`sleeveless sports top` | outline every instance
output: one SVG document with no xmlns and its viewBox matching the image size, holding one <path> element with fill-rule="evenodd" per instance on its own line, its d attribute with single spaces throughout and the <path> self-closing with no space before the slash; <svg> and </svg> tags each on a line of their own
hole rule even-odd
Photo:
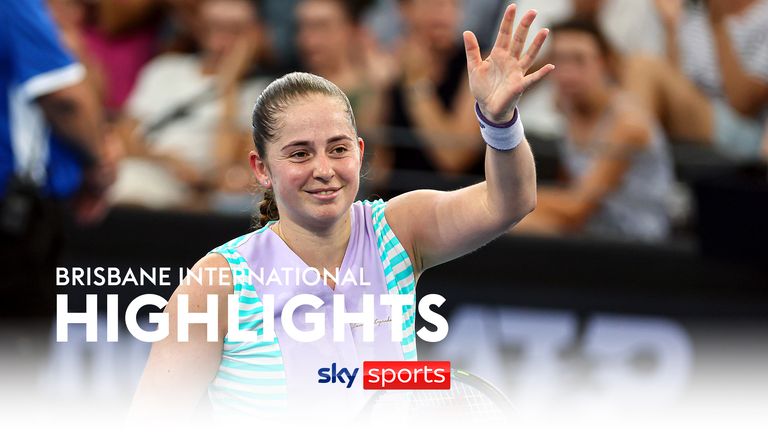
<svg viewBox="0 0 768 432">
<path fill-rule="evenodd" d="M 351 207 L 351 234 L 334 290 L 321 280 L 316 284 L 308 284 L 300 277 L 289 277 L 280 269 L 289 269 L 288 274 L 309 268 L 269 227 L 277 221 L 272 221 L 258 230 L 234 239 L 211 251 L 226 258 L 233 276 L 234 293 L 239 299 L 239 329 L 263 333 L 264 306 L 261 299 L 268 294 L 274 297 L 274 340 L 258 342 L 233 342 L 228 336 L 224 338 L 221 361 L 215 378 L 209 386 L 208 393 L 215 414 L 267 417 L 288 413 L 305 412 L 294 408 L 308 406 L 316 408 L 345 401 L 354 404 L 361 400 L 359 391 L 362 387 L 362 361 L 367 360 L 416 360 L 414 303 L 403 307 L 402 341 L 393 342 L 391 334 L 391 306 L 381 306 L 378 294 L 415 294 L 415 282 L 412 264 L 406 252 L 384 217 L 386 202 L 357 201 Z M 374 342 L 363 342 L 363 327 L 356 324 L 345 324 L 344 342 L 333 342 L 333 294 L 343 294 L 346 313 L 362 312 L 362 294 L 375 294 Z M 297 294 L 311 294 L 320 298 L 324 304 L 318 309 L 308 305 L 300 306 L 292 316 L 298 330 L 309 331 L 313 326 L 305 314 L 321 313 L 325 314 L 325 336 L 314 342 L 298 342 L 288 335 L 281 321 L 281 312 L 286 302 Z M 335 363 L 339 369 L 361 368 L 351 389 L 340 383 L 318 384 L 318 369 L 330 367 Z M 279 270 L 282 281 L 268 283 L 268 276 L 273 269 Z M 262 272 L 264 276 L 261 280 L 246 275 Z M 345 274 L 356 276 L 343 281 Z"/>
</svg>

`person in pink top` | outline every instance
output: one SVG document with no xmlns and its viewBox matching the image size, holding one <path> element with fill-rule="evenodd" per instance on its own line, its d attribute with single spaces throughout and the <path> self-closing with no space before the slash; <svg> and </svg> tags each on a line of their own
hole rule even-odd
<svg viewBox="0 0 768 432">
<path fill-rule="evenodd" d="M 104 1 L 91 3 L 80 0 L 47 0 L 48 6 L 53 14 L 65 43 L 88 68 L 90 82 L 100 91 L 103 103 L 112 115 L 119 113 L 132 90 L 141 69 L 155 54 L 157 46 L 158 27 L 162 3 L 154 0 L 138 0 Z"/>
</svg>

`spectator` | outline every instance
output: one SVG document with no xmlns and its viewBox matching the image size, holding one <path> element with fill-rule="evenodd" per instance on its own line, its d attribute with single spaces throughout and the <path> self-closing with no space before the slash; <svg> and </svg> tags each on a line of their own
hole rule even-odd
<svg viewBox="0 0 768 432">
<path fill-rule="evenodd" d="M 515 0 L 521 10 L 536 8 L 538 15 L 531 32 L 574 17 L 595 22 L 616 51 L 616 57 L 642 54 L 659 56 L 663 55 L 664 49 L 662 25 L 651 1 L 623 0 L 549 0 L 545 2 L 537 0 Z M 557 133 L 563 129 L 562 119 L 554 105 L 554 85 L 552 80 L 545 80 L 534 88 L 527 90 L 526 97 L 521 102 L 521 110 L 526 116 L 526 131 L 538 137 L 558 139 Z M 544 47 L 545 54 L 551 44 L 548 40 Z"/>
<path fill-rule="evenodd" d="M 92 88 L 84 83 L 85 70 L 64 48 L 42 0 L 6 1 L 0 11 L 0 88 L 3 93 L 0 104 L 0 260 L 4 298 L 0 305 L 0 316 L 14 316 L 21 314 L 52 315 L 55 296 L 53 276 L 61 240 L 65 200 L 74 199 L 76 215 L 80 221 L 94 221 L 104 213 L 104 191 L 113 178 L 109 155 L 104 145 L 102 113 Z M 47 131 L 48 125 L 58 134 L 54 141 Z"/>
<path fill-rule="evenodd" d="M 623 55 L 647 54 L 661 56 L 664 52 L 663 27 L 654 6 L 650 1 L 624 0 L 551 0 L 544 2 L 533 0 L 517 0 L 518 7 L 523 10 L 529 7 L 536 7 L 540 15 L 535 25 L 539 27 L 545 27 L 554 23 L 573 17 L 583 20 L 592 20 L 596 23 L 614 49 Z"/>
<path fill-rule="evenodd" d="M 490 45 L 494 42 L 498 26 L 492 26 L 487 23 L 497 21 L 507 5 L 505 0 L 473 0 L 469 1 L 459 1 L 462 11 L 463 23 L 460 28 L 472 31 L 475 33 L 481 46 Z M 366 25 L 375 35 L 376 40 L 383 45 L 390 48 L 399 38 L 403 30 L 402 19 L 398 9 L 398 0 L 377 0 L 365 18 Z"/>
<path fill-rule="evenodd" d="M 660 0 L 656 2 L 667 31 L 668 61 L 648 58 L 633 58 L 625 68 L 625 83 L 627 88 L 661 119 L 672 138 L 713 144 L 725 154 L 744 159 L 752 159 L 758 155 L 763 123 L 768 115 L 768 0 L 712 1 L 685 7 L 682 1 Z"/>
<path fill-rule="evenodd" d="M 669 233 L 669 219 L 665 204 L 673 179 L 673 172 L 665 141 L 659 128 L 641 106 L 620 90 L 611 67 L 611 51 L 605 38 L 595 25 L 587 21 L 569 21 L 553 27 L 552 53 L 558 103 L 566 122 L 565 140 L 561 143 L 568 180 L 564 187 L 539 187 L 537 209 L 516 228 L 515 232 L 534 232 L 554 234 L 581 233 L 646 240 L 661 240 Z"/>
<path fill-rule="evenodd" d="M 295 18 L 295 9 L 302 0 L 259 0 L 259 5 L 264 21 L 270 23 L 270 30 L 268 39 L 266 44 L 269 49 L 273 49 L 275 52 L 269 56 L 271 60 L 281 66 L 281 71 L 286 73 L 294 70 L 298 63 L 297 45 L 295 40 L 297 32 L 297 24 Z"/>
<path fill-rule="evenodd" d="M 200 46 L 201 35 L 205 33 L 205 25 L 201 21 L 200 6 L 207 0 L 162 0 L 165 7 L 165 17 L 160 45 L 160 53 L 199 53 L 204 48 Z M 275 43 L 273 35 L 274 27 L 266 31 L 260 31 L 258 40 L 253 41 L 258 44 L 256 48 L 256 61 L 262 69 L 267 69 L 271 71 L 278 69 L 277 60 L 274 48 Z M 258 5 L 258 12 L 260 21 L 282 26 L 286 24 L 283 20 L 272 17 L 268 12 L 274 9 L 280 9 L 283 14 L 292 14 L 293 10 L 288 4 L 297 0 L 250 0 L 254 5 Z M 279 1 L 280 7 L 275 6 Z"/>
<path fill-rule="evenodd" d="M 388 94 L 388 107 L 385 111 L 385 124 L 392 129 L 389 139 L 390 149 L 379 156 L 383 162 L 378 168 L 389 167 L 389 185 L 377 188 L 380 196 L 387 198 L 412 189 L 413 185 L 429 188 L 452 189 L 470 184 L 480 179 L 483 172 L 483 147 L 478 138 L 478 127 L 467 77 L 464 49 L 456 34 L 461 21 L 461 2 L 454 0 L 400 0 L 400 9 L 406 30 L 397 50 L 398 79 Z M 467 174 L 479 176 L 466 178 Z"/>
<path fill-rule="evenodd" d="M 248 0 L 204 0 L 200 7 L 202 31 L 199 43 L 203 48 L 199 54 L 165 54 L 156 58 L 143 70 L 136 88 L 128 103 L 128 116 L 122 123 L 121 130 L 132 158 L 123 162 L 113 196 L 115 202 L 159 208 L 179 207 L 193 209 L 209 208 L 210 193 L 220 191 L 228 193 L 244 192 L 250 181 L 246 155 L 250 144 L 250 112 L 253 104 L 266 84 L 264 80 L 254 77 L 253 59 L 258 55 L 256 48 L 263 32 L 254 3 Z"/>
<path fill-rule="evenodd" d="M 60 39 L 66 49 L 86 68 L 86 80 L 98 95 L 100 102 L 105 100 L 105 72 L 97 60 L 87 48 L 84 39 L 83 29 L 87 13 L 87 5 L 82 0 L 47 0 L 47 5 L 55 24 L 58 28 Z"/>
<path fill-rule="evenodd" d="M 200 51 L 198 43 L 199 36 L 203 31 L 199 11 L 200 5 L 204 0 L 163 0 L 167 12 L 166 19 L 161 40 L 161 52 L 192 53 Z"/>
<path fill-rule="evenodd" d="M 87 66 L 89 73 L 89 80 L 98 85 L 104 105 L 111 114 L 118 114 L 132 89 L 141 68 L 149 61 L 156 50 L 161 4 L 152 0 L 132 0 L 89 2 L 82 0 L 48 0 L 49 5 L 70 49 Z"/>
<path fill-rule="evenodd" d="M 380 123 L 381 89 L 365 68 L 364 58 L 360 55 L 363 50 L 361 40 L 366 34 L 361 25 L 361 17 L 367 5 L 363 1 L 347 0 L 303 0 L 298 5 L 296 10 L 298 27 L 297 43 L 304 68 L 308 71 L 332 81 L 342 89 L 348 97 L 355 113 L 358 128 L 364 131 L 369 130 Z"/>
</svg>

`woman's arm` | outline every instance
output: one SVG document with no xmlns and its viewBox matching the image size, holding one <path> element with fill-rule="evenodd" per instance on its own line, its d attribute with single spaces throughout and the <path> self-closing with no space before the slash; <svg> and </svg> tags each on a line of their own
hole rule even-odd
<svg viewBox="0 0 768 432">
<path fill-rule="evenodd" d="M 524 138 L 515 149 L 505 151 L 486 149 L 486 181 L 473 186 L 450 192 L 419 190 L 391 199 L 386 211 L 386 217 L 411 257 L 417 275 L 423 270 L 467 253 L 485 244 L 506 231 L 534 209 L 536 201 L 536 183 L 534 162 L 528 142 Z M 547 30 L 540 31 L 528 51 L 522 56 L 523 47 L 529 28 L 535 17 L 534 10 L 525 14 L 513 36 L 513 25 L 516 6 L 511 4 L 506 10 L 495 46 L 487 59 L 483 61 L 475 35 L 470 32 L 464 33 L 470 87 L 483 115 L 493 123 L 502 124 L 512 120 L 518 100 L 525 89 L 555 68 L 550 64 L 529 75 L 525 76 L 547 35 Z"/>
<path fill-rule="evenodd" d="M 205 394 L 208 384 L 213 380 L 220 362 L 224 336 L 227 331 L 227 295 L 233 292 L 230 276 L 227 284 L 219 284 L 219 271 L 231 275 L 227 261 L 219 254 L 210 254 L 203 258 L 193 267 L 192 272 L 203 275 L 201 283 L 188 276 L 175 291 L 164 310 L 168 314 L 169 328 L 168 337 L 153 344 L 148 361 L 134 397 L 130 415 L 130 423 L 141 423 L 158 420 L 168 420 L 183 419 L 193 412 Z M 182 293 L 188 296 L 189 311 L 193 313 L 207 312 L 207 295 L 215 295 L 218 299 L 218 339 L 213 342 L 207 341 L 206 325 L 202 324 L 189 324 L 189 342 L 178 342 L 177 322 L 178 318 L 177 310 L 179 297 Z M 209 272 L 214 276 L 209 278 Z"/>
</svg>

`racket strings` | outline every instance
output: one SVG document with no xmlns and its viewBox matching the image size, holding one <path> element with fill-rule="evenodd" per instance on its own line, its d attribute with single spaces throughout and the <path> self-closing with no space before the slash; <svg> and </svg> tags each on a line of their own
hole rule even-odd
<svg viewBox="0 0 768 432">
<path fill-rule="evenodd" d="M 496 402 L 481 391 L 474 387 L 461 382 L 454 381 L 451 390 L 397 391 L 387 391 L 380 395 L 372 413 L 374 417 L 390 416 L 394 413 L 411 418 L 433 418 L 437 416 L 459 421 L 464 420 L 469 420 L 473 422 L 490 423 L 502 422 L 505 418 L 506 414 Z"/>
</svg>

